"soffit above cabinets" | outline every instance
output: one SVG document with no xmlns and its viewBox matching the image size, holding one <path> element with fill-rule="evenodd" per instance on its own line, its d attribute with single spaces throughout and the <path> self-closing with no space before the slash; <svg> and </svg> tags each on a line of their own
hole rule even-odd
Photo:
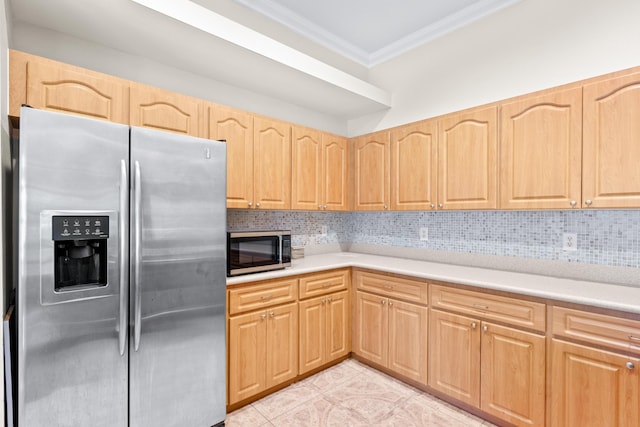
<svg viewBox="0 0 640 427">
<path fill-rule="evenodd" d="M 519 0 L 405 0 L 399 4 L 381 0 L 351 0 L 340 3 L 336 0 L 313 1 L 287 0 L 109 0 L 9 0 L 14 26 L 24 23 L 28 26 L 39 27 L 181 69 L 197 75 L 329 115 L 347 120 L 391 108 L 392 93 L 367 81 L 369 65 L 357 56 L 363 53 L 370 58 L 395 55 L 423 42 L 415 35 L 427 28 L 453 28 L 471 22 L 472 10 L 477 18 Z M 264 3 L 288 11 L 288 16 L 298 17 L 309 31 L 299 36 L 301 30 L 274 13 L 268 14 L 255 5 Z M 312 32 L 322 27 L 339 41 L 333 46 Z M 59 52 L 51 52 L 52 59 L 64 60 L 62 45 Z M 355 47 L 355 54 L 339 49 L 338 45 Z M 89 68 L 89 64 L 75 64 Z M 453 19 L 465 15 L 465 19 Z"/>
</svg>

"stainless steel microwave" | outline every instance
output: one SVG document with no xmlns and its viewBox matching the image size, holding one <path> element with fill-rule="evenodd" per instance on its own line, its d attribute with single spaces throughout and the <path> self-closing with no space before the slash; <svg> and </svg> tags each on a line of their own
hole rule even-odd
<svg viewBox="0 0 640 427">
<path fill-rule="evenodd" d="M 291 231 L 277 230 L 275 231 L 240 231 L 227 233 L 227 277 L 251 273 L 282 269 L 291 265 Z"/>
</svg>

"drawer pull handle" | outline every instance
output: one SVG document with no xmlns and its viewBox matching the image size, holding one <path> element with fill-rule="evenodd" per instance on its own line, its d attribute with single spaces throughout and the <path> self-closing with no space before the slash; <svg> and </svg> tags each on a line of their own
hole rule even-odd
<svg viewBox="0 0 640 427">
<path fill-rule="evenodd" d="M 332 285 L 333 284 L 329 282 L 327 283 L 322 284 L 322 287 L 328 287 Z"/>
<path fill-rule="evenodd" d="M 489 309 L 489 307 L 485 305 L 479 304 L 473 304 L 473 307 L 482 309 L 487 310 Z"/>
<path fill-rule="evenodd" d="M 384 287 L 383 285 L 384 289 L 389 289 L 389 290 L 393 289 L 393 286 L 389 285 L 384 285 Z"/>
<path fill-rule="evenodd" d="M 637 341 L 640 342 L 640 337 L 632 336 L 634 335 L 630 335 L 628 336 L 629 340 L 633 341 Z"/>
<path fill-rule="evenodd" d="M 266 300 L 271 299 L 273 295 L 271 294 L 267 294 L 269 295 L 261 296 L 261 300 Z"/>
<path fill-rule="evenodd" d="M 634 363 L 629 361 L 629 362 L 626 363 L 626 367 L 631 370 L 632 369 L 636 368 L 635 367 Z"/>
</svg>

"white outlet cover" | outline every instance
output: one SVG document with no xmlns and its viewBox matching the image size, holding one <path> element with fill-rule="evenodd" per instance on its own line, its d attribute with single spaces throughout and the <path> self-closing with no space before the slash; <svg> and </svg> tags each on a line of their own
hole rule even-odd
<svg viewBox="0 0 640 427">
<path fill-rule="evenodd" d="M 563 233 L 562 242 L 562 246 L 563 250 L 568 251 L 576 251 L 577 249 L 577 234 L 575 233 Z"/>
<path fill-rule="evenodd" d="M 419 236 L 421 241 L 428 241 L 428 228 L 426 227 L 421 227 L 419 230 Z"/>
</svg>

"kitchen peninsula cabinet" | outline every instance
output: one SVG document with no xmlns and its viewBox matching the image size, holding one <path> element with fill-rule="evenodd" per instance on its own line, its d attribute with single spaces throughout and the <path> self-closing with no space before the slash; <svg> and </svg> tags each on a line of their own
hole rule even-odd
<svg viewBox="0 0 640 427">
<path fill-rule="evenodd" d="M 38 109 L 85 116 L 92 118 L 125 124 L 129 124 L 129 82 L 119 78 L 17 51 L 9 50 L 10 80 L 10 96 L 9 115 L 19 117 L 21 104 L 25 104 Z"/>
<path fill-rule="evenodd" d="M 638 166 L 640 158 L 640 89 L 640 71 L 636 71 L 614 77 L 606 76 L 584 86 L 583 91 L 583 161 L 582 206 L 588 208 L 640 208 L 640 170 Z"/>
<path fill-rule="evenodd" d="M 300 327 L 299 346 L 299 374 L 303 374 L 332 362 L 348 355 L 351 349 L 350 318 L 350 273 L 348 269 L 313 274 L 300 277 L 299 282 L 299 323 Z"/>
<path fill-rule="evenodd" d="M 319 210 L 326 210 L 339 211 L 348 209 L 347 189 L 348 185 L 348 147 L 346 138 L 324 133 L 308 128 L 293 125 L 292 130 L 292 209 Z"/>
<path fill-rule="evenodd" d="M 544 304 L 432 284 L 430 292 L 431 309 L 430 320 L 429 385 L 439 391 L 517 426 L 543 426 L 545 422 L 545 374 L 546 370 L 545 309 Z M 533 332 L 522 330 L 518 326 L 532 328 Z M 508 322 L 509 326 L 501 325 L 495 322 Z"/>
<path fill-rule="evenodd" d="M 253 202 L 253 162 L 253 114 L 244 111 L 213 104 L 208 104 L 208 128 L 207 139 L 225 140 L 227 145 L 227 208 L 249 208 Z"/>
<path fill-rule="evenodd" d="M 254 116 L 253 167 L 254 187 L 253 202 L 249 202 L 249 208 L 286 210 L 291 208 L 291 124 L 259 116 Z"/>
<path fill-rule="evenodd" d="M 438 120 L 438 209 L 450 210 L 455 209 L 497 209 L 497 198 L 498 188 L 497 179 L 498 167 L 497 150 L 498 146 L 497 137 L 497 106 L 477 108 L 447 115 Z"/>
<path fill-rule="evenodd" d="M 581 204 L 582 110 L 582 89 L 578 87 L 573 89 L 548 91 L 540 95 L 523 97 L 509 103 L 501 105 L 501 182 L 501 209 L 562 209 L 579 208 Z"/>
<path fill-rule="evenodd" d="M 354 156 L 353 163 L 354 185 L 353 194 L 355 210 L 388 210 L 390 205 L 390 143 L 388 131 L 382 131 L 354 138 L 353 146 Z"/>
<path fill-rule="evenodd" d="M 437 208 L 437 122 L 433 120 L 428 120 L 392 129 L 390 133 L 391 165 L 391 210 L 428 210 Z"/>
<path fill-rule="evenodd" d="M 296 291 L 297 278 L 271 281 L 228 290 L 229 321 L 228 326 L 228 404 L 232 405 L 292 379 L 296 377 L 298 372 L 298 308 Z"/>
<path fill-rule="evenodd" d="M 354 278 L 355 294 L 353 352 L 360 358 L 380 366 L 423 385 L 427 385 L 427 346 L 428 334 L 427 283 L 423 281 L 360 270 L 354 270 Z"/>
<path fill-rule="evenodd" d="M 176 93 L 137 83 L 130 82 L 130 124 L 134 126 L 145 127 L 203 138 L 204 134 L 202 127 L 203 121 L 203 104 L 201 100 Z"/>
</svg>

